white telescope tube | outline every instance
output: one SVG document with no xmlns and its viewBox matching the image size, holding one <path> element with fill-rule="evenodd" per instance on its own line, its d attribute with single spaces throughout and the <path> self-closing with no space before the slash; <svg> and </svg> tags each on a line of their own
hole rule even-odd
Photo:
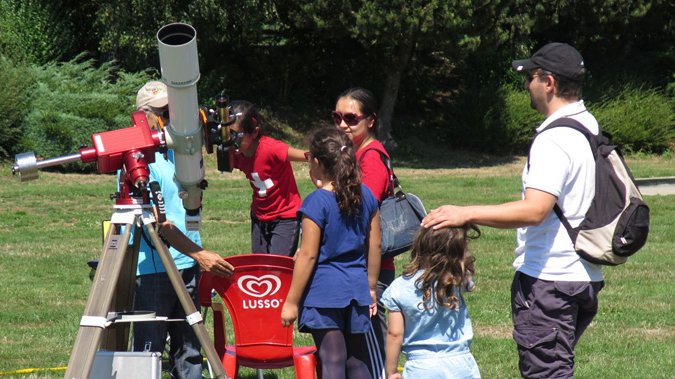
<svg viewBox="0 0 675 379">
<path fill-rule="evenodd" d="M 182 188 L 180 194 L 185 209 L 188 216 L 199 216 L 202 191 L 201 184 L 204 177 L 204 168 L 202 154 L 203 139 L 198 117 L 199 110 L 196 84 L 200 77 L 196 39 L 196 31 L 191 25 L 180 23 L 174 23 L 163 26 L 158 32 L 157 36 L 162 79 L 168 88 L 168 98 L 170 117 L 170 124 L 166 129 L 166 135 L 167 145 L 174 150 L 174 154 L 176 170 L 176 179 Z"/>
</svg>

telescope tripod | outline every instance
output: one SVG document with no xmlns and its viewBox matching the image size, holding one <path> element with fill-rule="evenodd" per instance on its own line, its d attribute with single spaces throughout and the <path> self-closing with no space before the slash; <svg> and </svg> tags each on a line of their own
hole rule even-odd
<svg viewBox="0 0 675 379">
<path fill-rule="evenodd" d="M 109 314 L 116 292 L 128 291 L 119 295 L 125 296 L 129 307 L 135 277 L 142 226 L 146 226 L 146 230 L 159 255 L 186 315 L 186 320 L 191 326 L 200 342 L 214 373 L 217 378 L 228 378 L 204 325 L 202 317 L 196 308 L 189 294 L 166 246 L 159 237 L 156 228 L 156 223 L 151 204 L 138 204 L 136 205 L 116 205 L 105 241 L 104 247 L 88 297 L 87 302 L 64 378 L 69 379 L 88 379 L 92 367 L 95 355 L 102 343 L 108 346 L 122 347 L 126 350 L 128 330 L 117 331 L 117 336 L 110 332 L 104 336 L 104 332 L 108 326 L 113 325 Z M 131 229 L 135 228 L 132 254 L 127 249 L 131 236 Z M 118 281 L 123 274 L 123 282 Z"/>
</svg>

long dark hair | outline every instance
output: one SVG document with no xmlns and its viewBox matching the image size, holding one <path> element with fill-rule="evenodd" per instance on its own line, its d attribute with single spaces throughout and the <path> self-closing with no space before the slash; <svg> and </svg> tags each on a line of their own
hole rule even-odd
<svg viewBox="0 0 675 379">
<path fill-rule="evenodd" d="M 352 215 L 357 215 L 360 211 L 362 200 L 360 170 L 357 163 L 352 142 L 343 131 L 335 128 L 321 128 L 314 131 L 309 138 L 309 151 L 312 157 L 317 159 L 323 168 L 325 173 L 333 182 L 339 208 L 343 214 Z"/>
<path fill-rule="evenodd" d="M 481 235 L 479 230 L 474 224 L 467 224 L 461 227 L 432 229 L 434 228 L 421 228 L 414 239 L 411 254 L 411 260 L 404 268 L 403 277 L 411 278 L 419 270 L 424 270 L 423 274 L 416 280 L 415 285 L 423 294 L 423 299 L 419 306 L 429 310 L 436 304 L 452 309 L 458 308 L 462 291 L 468 291 L 472 289 L 471 279 L 475 273 L 474 259 L 468 248 L 468 240 L 477 238 Z M 458 299 L 457 292 L 461 295 Z"/>
</svg>

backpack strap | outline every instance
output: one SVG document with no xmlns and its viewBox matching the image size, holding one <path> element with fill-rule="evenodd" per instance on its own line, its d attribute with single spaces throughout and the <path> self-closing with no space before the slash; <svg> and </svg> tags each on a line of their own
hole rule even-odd
<svg viewBox="0 0 675 379">
<path fill-rule="evenodd" d="M 400 183 L 393 171 L 389 157 L 382 151 L 376 148 L 372 147 L 366 149 L 359 160 L 359 164 L 364 158 L 366 153 L 372 150 L 377 151 L 384 165 L 387 170 L 389 183 L 389 191 L 388 195 L 392 197 L 395 193 L 395 188 L 400 187 Z"/>
<path fill-rule="evenodd" d="M 530 151 L 536 137 L 548 130 L 559 127 L 567 127 L 575 130 L 584 135 L 589 142 L 594 159 L 597 159 L 598 150 L 597 147 L 601 144 L 608 144 L 608 137 L 601 129 L 599 135 L 594 134 L 579 122 L 571 118 L 565 117 L 563 118 L 556 119 L 535 135 L 528 148 L 528 154 L 527 167 L 530 168 Z"/>
<path fill-rule="evenodd" d="M 598 152 L 598 147 L 602 144 L 608 144 L 608 137 L 599 129 L 599 135 L 595 135 L 578 121 L 568 117 L 564 117 L 555 120 L 550 124 L 536 134 L 535 138 L 545 131 L 559 127 L 567 127 L 576 130 L 585 136 L 590 145 L 594 160 L 597 160 Z M 578 233 L 571 225 L 568 220 L 564 215 L 563 211 L 556 201 L 553 210 L 567 231 L 573 242 L 575 242 Z M 528 156 L 527 165 L 528 171 L 530 166 L 530 151 L 535 139 L 533 139 L 528 150 Z"/>
<path fill-rule="evenodd" d="M 538 135 L 544 132 L 544 131 L 559 127 L 566 127 L 571 128 L 579 132 L 585 136 L 589 143 L 595 160 L 597 157 L 597 148 L 601 142 L 599 137 L 602 137 L 602 129 L 599 135 L 594 134 L 575 119 L 564 117 L 555 120 L 550 124 L 543 129 Z"/>
</svg>

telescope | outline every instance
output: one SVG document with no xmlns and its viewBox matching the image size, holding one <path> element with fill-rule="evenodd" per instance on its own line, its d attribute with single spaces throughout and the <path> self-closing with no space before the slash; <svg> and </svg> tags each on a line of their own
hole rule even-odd
<svg viewBox="0 0 675 379">
<path fill-rule="evenodd" d="M 131 306 L 130 296 L 124 288 L 132 288 L 120 278 L 131 280 L 135 277 L 142 227 L 157 252 L 186 315 L 185 321 L 191 326 L 201 344 L 216 378 L 227 378 L 224 368 L 204 326 L 202 317 L 195 307 L 166 245 L 161 241 L 156 220 L 161 221 L 164 214 L 161 190 L 157 182 L 150 183 L 150 166 L 155 160 L 155 153 L 173 149 L 176 181 L 179 188 L 179 194 L 186 212 L 186 226 L 188 230 L 199 230 L 202 192 L 206 188 L 202 151 L 205 138 L 213 139 L 213 144 L 223 145 L 228 139 L 226 108 L 212 132 L 206 131 L 206 122 L 200 123 L 196 84 L 200 78 L 195 29 L 187 24 L 176 23 L 163 26 L 157 33 L 162 81 L 166 84 L 170 117 L 170 124 L 162 130 L 154 130 L 150 127 L 144 110 L 131 113 L 132 126 L 126 128 L 93 134 L 91 146 L 80 148 L 78 153 L 39 161 L 33 152 L 18 154 L 12 169 L 13 174 L 19 174 L 21 181 L 36 179 L 40 169 L 81 160 L 85 163 L 96 163 L 99 173 L 119 173 L 119 189 L 115 196 L 115 206 L 101 256 L 65 374 L 65 379 L 84 379 L 89 377 L 99 347 L 108 350 L 111 345 L 127 348 L 127 336 L 119 336 L 119 331 L 104 330 L 117 319 L 117 314 Z M 148 186 L 151 187 L 158 213 L 153 215 Z"/>
<path fill-rule="evenodd" d="M 189 230 L 199 230 L 202 192 L 206 187 L 202 150 L 205 133 L 200 123 L 196 84 L 200 78 L 195 29 L 188 24 L 174 23 L 163 26 L 157 33 L 157 37 L 162 80 L 167 86 L 170 120 L 169 125 L 161 131 L 151 130 L 143 111 L 132 112 L 132 127 L 92 134 L 92 147 L 83 147 L 75 154 L 38 161 L 34 152 L 18 154 L 12 169 L 13 174 L 19 174 L 21 181 L 37 179 L 39 169 L 69 163 L 80 160 L 85 163 L 96 162 L 98 173 L 112 173 L 122 170 L 120 177 L 120 190 L 116 195 L 117 205 L 132 204 L 143 202 L 148 203 L 147 187 L 149 178 L 148 164 L 153 163 L 155 152 L 164 152 L 170 148 L 174 151 L 175 174 L 179 189 L 179 194 L 186 212 L 186 225 Z"/>
</svg>

